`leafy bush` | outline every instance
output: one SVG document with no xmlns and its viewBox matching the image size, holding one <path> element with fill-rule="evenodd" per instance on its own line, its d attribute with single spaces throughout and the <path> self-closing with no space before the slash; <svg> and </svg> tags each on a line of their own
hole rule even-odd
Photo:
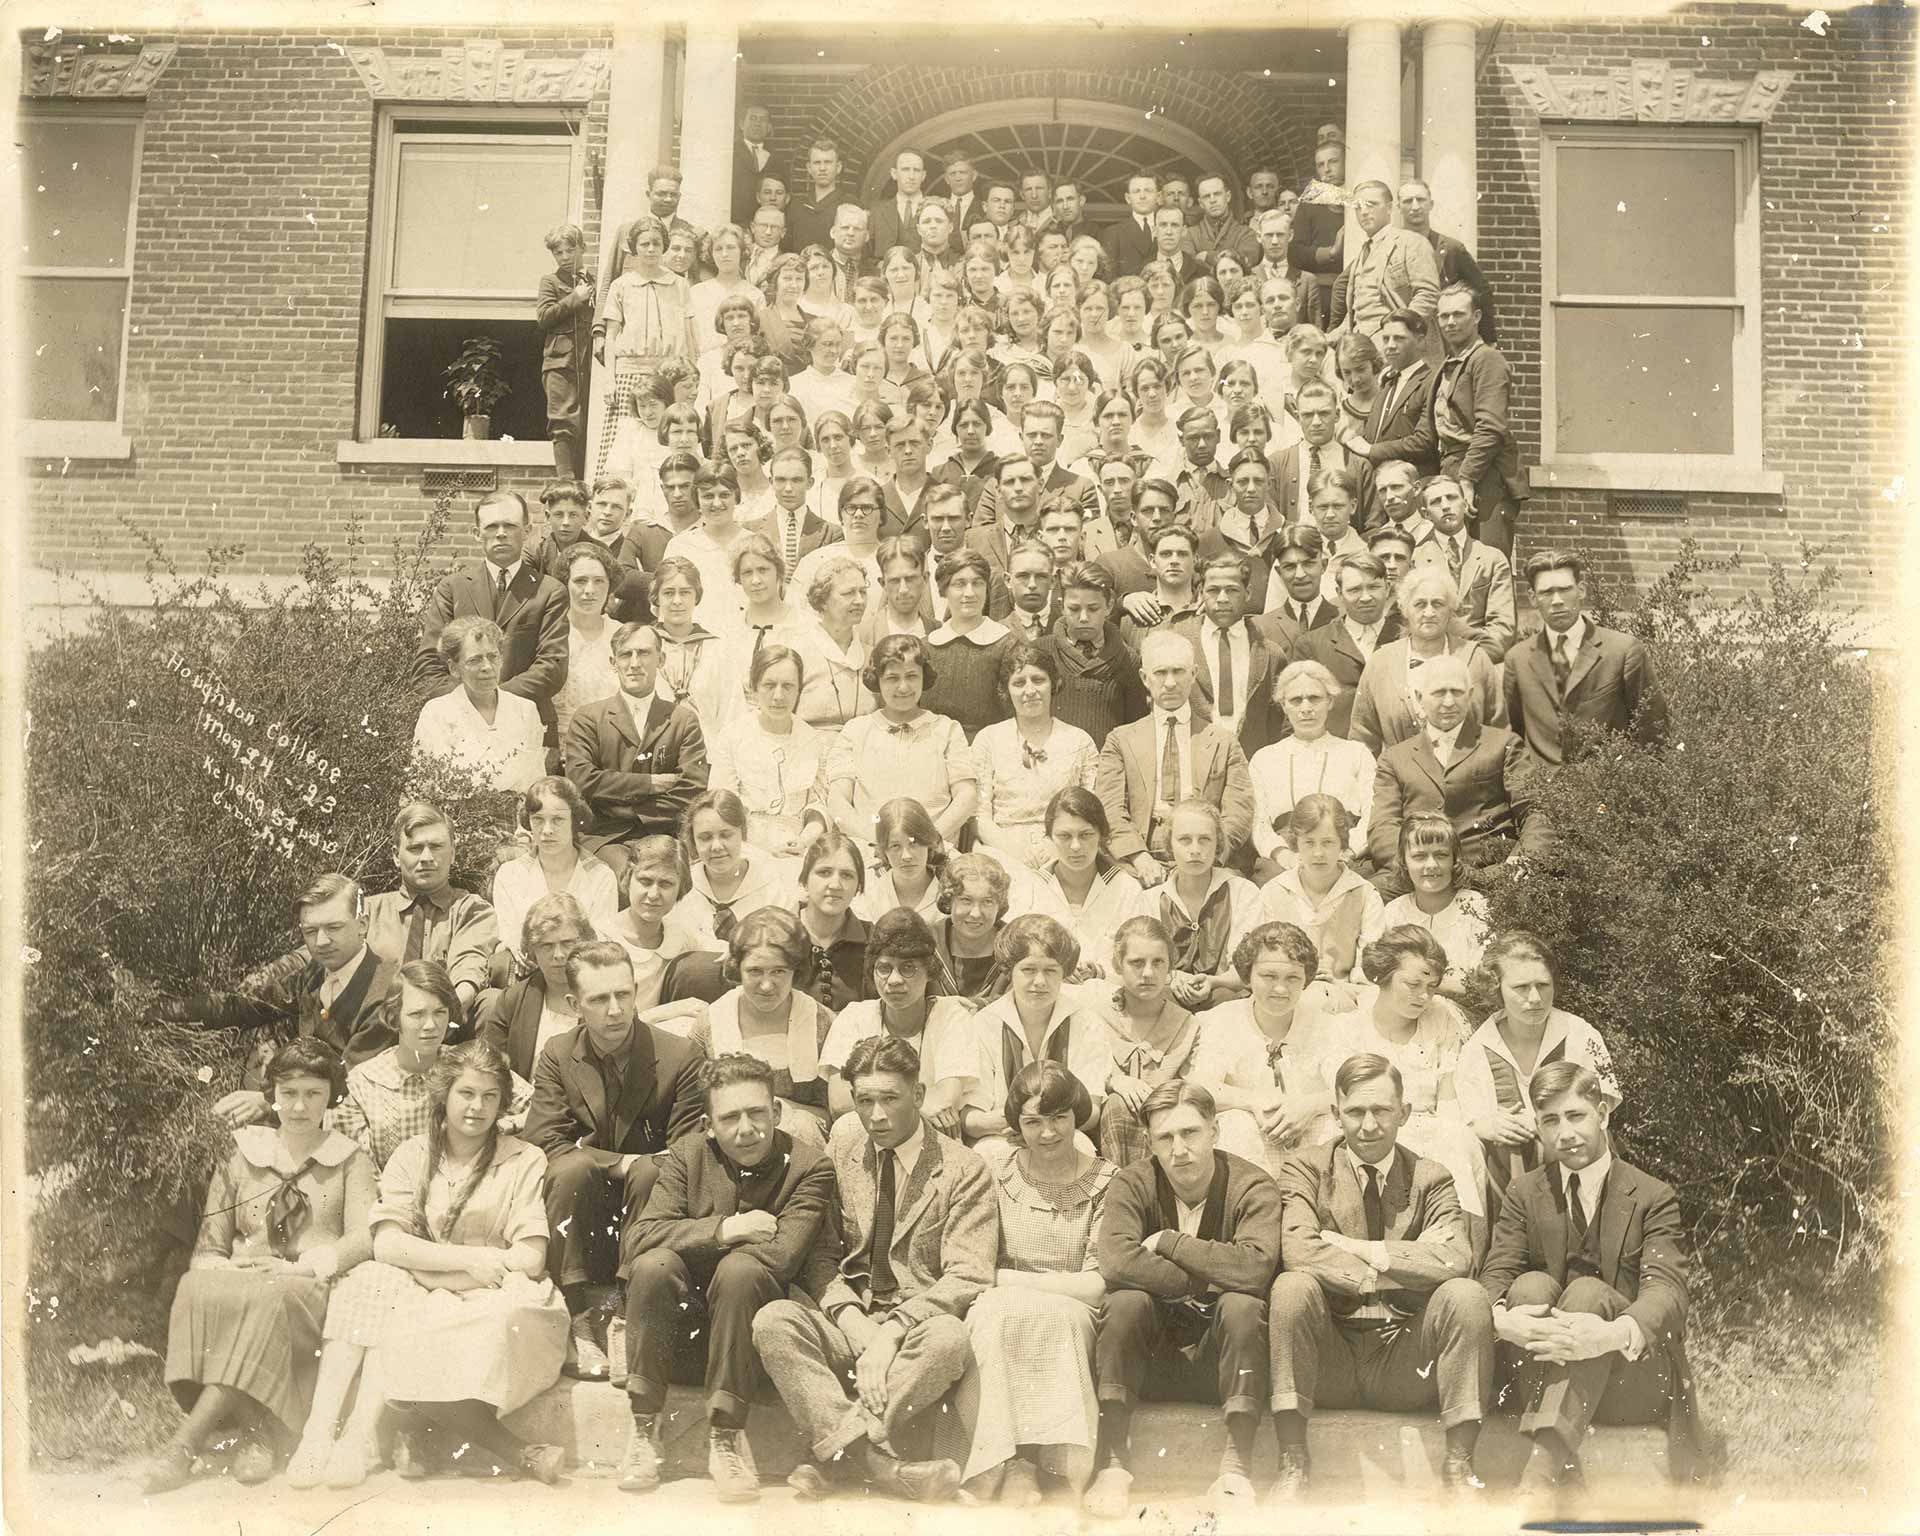
<svg viewBox="0 0 1920 1536">
<path fill-rule="evenodd" d="M 157 1363 L 70 1367 L 67 1349 L 119 1336 L 164 1353 L 168 1306 L 193 1238 L 204 1181 L 231 1141 L 207 1108 L 237 1081 L 251 1043 L 236 1035 L 145 1024 L 156 992 L 229 984 L 298 944 L 291 899 L 319 873 L 336 868 L 380 889 L 395 885 L 388 827 L 407 784 L 416 695 L 407 676 L 448 515 L 444 500 L 412 548 L 394 550 L 392 579 L 380 588 L 359 574 L 366 552 L 350 527 L 342 560 L 310 547 L 301 579 L 282 594 L 248 593 L 224 574 L 238 550 L 210 550 L 205 574 L 184 580 L 160 546 L 148 540 L 151 613 L 96 603 L 90 626 L 29 658 L 27 942 L 36 955 L 24 978 L 28 1167 L 35 1180 L 28 1332 L 34 1454 L 114 1459 L 171 1430 Z M 441 777 L 428 786 L 455 816 L 465 879 L 485 878 L 492 852 L 472 786 Z"/>
<path fill-rule="evenodd" d="M 1690 543 L 1671 570 L 1621 624 L 1647 642 L 1673 714 L 1668 744 L 1652 750 L 1610 733 L 1544 786 L 1538 806 L 1552 820 L 1564 866 L 1560 873 L 1490 887 L 1495 928 L 1528 927 L 1550 942 L 1562 968 L 1561 1005 L 1595 1023 L 1611 1045 L 1627 1097 L 1617 1124 L 1627 1153 L 1674 1184 L 1695 1221 L 1704 1258 L 1744 1254 L 1755 1221 L 1823 1251 L 1835 1274 L 1882 1259 L 1892 1227 L 1886 1082 L 1896 1041 L 1891 850 L 1884 832 L 1891 800 L 1891 754 L 1878 739 L 1889 718 L 1889 683 L 1866 653 L 1848 646 L 1846 617 L 1834 611 L 1835 572 L 1807 549 L 1797 571 L 1773 564 L 1764 589 L 1721 599 L 1705 589 L 1740 561 L 1705 562 Z M 1481 995 L 1482 1018 L 1498 1001 Z"/>
</svg>

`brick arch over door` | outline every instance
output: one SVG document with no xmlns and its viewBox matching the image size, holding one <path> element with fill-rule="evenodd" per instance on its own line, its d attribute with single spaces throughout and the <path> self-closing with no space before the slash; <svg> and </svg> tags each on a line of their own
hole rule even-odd
<svg viewBox="0 0 1920 1536">
<path fill-rule="evenodd" d="M 1313 123 L 1288 110 L 1286 99 L 1254 79 L 1227 71 L 1153 69 L 1132 71 L 991 69 L 890 66 L 864 70 L 818 107 L 799 143 L 823 136 L 835 140 L 844 166 L 863 188 L 881 152 L 920 126 L 987 104 L 1044 98 L 1091 102 L 1137 112 L 1143 134 L 1161 124 L 1182 130 L 1226 159 L 1235 176 L 1236 194 L 1244 188 L 1245 172 L 1256 163 L 1276 163 L 1285 181 L 1296 183 L 1311 172 Z M 877 183 L 886 189 L 884 162 Z"/>
</svg>

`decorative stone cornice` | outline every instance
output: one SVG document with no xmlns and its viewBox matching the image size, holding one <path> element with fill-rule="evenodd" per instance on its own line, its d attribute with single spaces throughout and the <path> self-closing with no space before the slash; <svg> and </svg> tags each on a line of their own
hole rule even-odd
<svg viewBox="0 0 1920 1536">
<path fill-rule="evenodd" d="M 523 49 L 509 49 L 497 40 L 468 40 L 432 56 L 390 56 L 379 47 L 348 47 L 343 50 L 375 101 L 455 101 L 513 103 L 588 102 L 607 88 L 611 70 L 611 50 L 596 50 L 560 56 L 531 55 Z"/>
<path fill-rule="evenodd" d="M 1629 67 L 1584 74 L 1550 72 L 1540 66 L 1508 64 L 1503 66 L 1538 117 L 1564 120 L 1718 124 L 1767 122 L 1793 78 L 1793 71 L 1765 70 L 1750 78 L 1716 79 L 1654 59 L 1640 59 Z"/>
<path fill-rule="evenodd" d="M 63 46 L 56 42 L 40 41 L 26 44 L 21 95 L 33 98 L 143 98 L 171 64 L 177 52 L 177 44 L 148 44 L 133 52 L 92 51 L 79 44 Z"/>
</svg>

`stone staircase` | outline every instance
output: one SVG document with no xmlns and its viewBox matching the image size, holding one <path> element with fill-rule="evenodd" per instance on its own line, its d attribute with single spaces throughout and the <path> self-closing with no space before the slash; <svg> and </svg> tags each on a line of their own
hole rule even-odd
<svg viewBox="0 0 1920 1536">
<path fill-rule="evenodd" d="M 1445 1439 L 1435 1416 L 1412 1419 L 1365 1410 L 1329 1410 L 1314 1415 L 1310 1441 L 1317 1501 L 1358 1503 L 1437 1495 Z M 1225 1431 L 1217 1407 L 1145 1403 L 1136 1412 L 1133 1426 L 1135 1498 L 1142 1503 L 1180 1502 L 1201 1497 L 1215 1474 Z M 612 1476 L 624 1450 L 631 1423 L 626 1392 L 605 1383 L 583 1383 L 564 1378 L 506 1421 L 523 1438 L 562 1445 L 579 1474 Z M 1683 1499 L 1666 1478 L 1666 1439 L 1663 1427 L 1596 1427 L 1582 1453 L 1589 1482 L 1582 1513 L 1602 1503 L 1610 1516 L 1653 1510 L 1670 1516 Z M 663 1431 L 667 1479 L 704 1479 L 706 1446 L 703 1395 L 698 1388 L 675 1386 L 669 1393 Z M 749 1422 L 749 1441 L 764 1482 L 778 1482 L 807 1453 L 802 1438 L 782 1407 L 757 1406 Z M 1530 1449 L 1511 1418 L 1496 1418 L 1483 1429 L 1476 1462 L 1495 1494 L 1512 1493 Z M 1262 1426 L 1254 1481 L 1263 1488 L 1275 1465 L 1271 1430 Z"/>
</svg>

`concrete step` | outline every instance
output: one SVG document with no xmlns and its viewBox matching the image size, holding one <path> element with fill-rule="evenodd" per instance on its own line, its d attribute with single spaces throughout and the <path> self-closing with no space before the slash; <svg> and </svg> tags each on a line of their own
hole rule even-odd
<svg viewBox="0 0 1920 1536">
<path fill-rule="evenodd" d="M 1445 1438 L 1435 1415 L 1413 1418 L 1362 1410 L 1327 1410 L 1315 1415 L 1309 1432 L 1315 1492 L 1321 1499 L 1350 1500 L 1437 1491 Z M 1216 1474 L 1225 1431 L 1219 1409 L 1206 1405 L 1143 1403 L 1135 1413 L 1133 1435 L 1136 1496 L 1145 1501 L 1180 1500 L 1201 1496 Z M 574 1465 L 587 1475 L 613 1472 L 623 1454 L 632 1422 L 624 1389 L 563 1379 L 508 1419 L 509 1427 L 524 1438 L 563 1445 Z M 1605 1494 L 1610 1510 L 1646 1503 L 1670 1507 L 1675 1496 L 1666 1476 L 1666 1440 L 1664 1427 L 1596 1427 L 1583 1451 L 1590 1491 Z M 706 1438 L 703 1392 L 678 1385 L 669 1392 L 663 1428 L 666 1478 L 705 1478 Z M 748 1437 L 763 1481 L 780 1481 L 808 1452 L 784 1407 L 757 1406 L 749 1420 Z M 1530 1449 L 1512 1418 L 1499 1418 L 1484 1427 L 1476 1458 L 1480 1474 L 1496 1492 L 1513 1490 Z M 1263 1424 L 1258 1444 L 1255 1482 L 1263 1488 L 1275 1465 L 1272 1430 Z"/>
</svg>

